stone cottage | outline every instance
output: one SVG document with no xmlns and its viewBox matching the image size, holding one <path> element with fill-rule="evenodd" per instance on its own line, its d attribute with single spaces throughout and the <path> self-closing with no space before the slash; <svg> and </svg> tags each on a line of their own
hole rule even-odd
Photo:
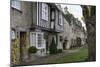
<svg viewBox="0 0 100 67">
<path fill-rule="evenodd" d="M 63 49 L 70 49 L 71 48 L 80 46 L 86 44 L 86 32 L 84 28 L 82 27 L 82 23 L 76 18 L 66 10 L 65 12 L 66 12 L 64 16 L 65 16 L 64 19 L 64 32 L 60 33 L 63 35 Z M 67 7 L 66 6 L 66 8 L 67 8 Z"/>
<path fill-rule="evenodd" d="M 60 37 L 59 33 L 63 32 L 64 26 L 63 20 L 63 16 L 62 12 L 56 4 L 45 3 L 37 2 L 32 2 L 18 1 L 12 0 L 11 3 L 11 9 L 10 7 L 11 14 L 10 12 L 11 20 L 11 58 L 12 56 L 11 60 L 13 64 L 17 64 L 21 62 L 21 61 L 25 61 L 26 58 L 28 58 L 28 49 L 30 46 L 34 46 L 38 49 L 37 54 L 37 56 L 47 56 L 45 55 L 49 54 L 49 47 L 51 43 L 52 39 L 53 38 L 54 38 L 57 45 L 57 48 L 60 49 L 61 49 L 60 46 L 61 46 L 60 41 L 61 35 Z"/>
</svg>

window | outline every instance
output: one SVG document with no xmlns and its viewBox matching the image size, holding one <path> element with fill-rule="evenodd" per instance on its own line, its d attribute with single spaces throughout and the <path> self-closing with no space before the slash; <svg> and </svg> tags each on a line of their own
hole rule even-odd
<svg viewBox="0 0 100 67">
<path fill-rule="evenodd" d="M 51 27 L 53 30 L 54 26 L 54 21 L 51 21 Z"/>
<path fill-rule="evenodd" d="M 31 32 L 30 35 L 30 42 L 31 46 L 36 46 L 38 49 L 45 48 L 45 42 L 43 33 L 39 32 Z"/>
<path fill-rule="evenodd" d="M 34 32 L 30 33 L 30 38 L 31 46 L 35 46 L 36 44 L 36 33 L 32 33 Z"/>
<path fill-rule="evenodd" d="M 42 34 L 38 34 L 38 47 L 41 47 L 42 45 Z"/>
<path fill-rule="evenodd" d="M 21 10 L 21 2 L 19 1 L 12 0 L 11 3 L 11 7 L 12 7 L 18 10 Z"/>
<path fill-rule="evenodd" d="M 53 20 L 55 16 L 54 13 L 54 11 L 52 11 L 51 14 L 51 19 Z"/>
<path fill-rule="evenodd" d="M 63 25 L 63 21 L 62 14 L 60 12 L 58 18 L 59 16 L 59 25 L 63 26 L 61 25 Z"/>
<path fill-rule="evenodd" d="M 48 21 L 48 5 L 46 3 L 42 3 L 42 19 Z"/>
</svg>

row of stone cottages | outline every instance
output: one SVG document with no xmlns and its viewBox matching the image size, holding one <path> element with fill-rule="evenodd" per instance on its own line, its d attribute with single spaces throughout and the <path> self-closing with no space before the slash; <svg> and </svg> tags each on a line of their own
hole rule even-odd
<svg viewBox="0 0 100 67">
<path fill-rule="evenodd" d="M 39 56 L 47 56 L 45 55 L 49 54 L 49 47 L 53 38 L 54 38 L 55 41 L 57 45 L 57 49 L 67 49 L 71 48 L 73 44 L 72 44 L 73 39 L 75 39 L 75 33 L 73 33 L 73 26 L 74 28 L 73 24 L 74 20 L 73 23 L 71 20 L 71 26 L 69 23 L 65 18 L 64 14 L 61 9 L 60 6 L 57 5 L 53 3 L 47 3 L 35 2 L 15 1 L 11 1 L 10 16 L 11 16 L 11 55 L 13 63 L 17 63 L 21 60 L 28 57 L 28 49 L 30 46 L 34 46 L 38 49 L 37 54 Z M 77 35 L 80 37 L 80 36 L 78 33 Z M 81 33 L 82 35 L 82 30 Z M 84 36 L 83 37 L 84 39 Z"/>
</svg>

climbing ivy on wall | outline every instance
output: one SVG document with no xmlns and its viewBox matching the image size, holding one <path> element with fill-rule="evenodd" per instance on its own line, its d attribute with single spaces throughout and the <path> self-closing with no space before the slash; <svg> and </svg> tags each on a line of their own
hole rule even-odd
<svg viewBox="0 0 100 67">
<path fill-rule="evenodd" d="M 15 64 L 19 63 L 20 50 L 18 49 L 20 49 L 19 46 L 19 38 L 16 38 L 12 43 L 11 47 L 12 46 L 11 54 L 12 58 L 12 63 Z"/>
</svg>

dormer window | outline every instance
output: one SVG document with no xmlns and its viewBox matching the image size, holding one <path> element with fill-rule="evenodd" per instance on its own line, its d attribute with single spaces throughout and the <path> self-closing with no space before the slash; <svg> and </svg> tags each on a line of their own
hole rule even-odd
<svg viewBox="0 0 100 67">
<path fill-rule="evenodd" d="M 20 1 L 12 0 L 11 3 L 11 7 L 17 9 L 17 10 L 21 10 L 21 2 Z"/>
</svg>

